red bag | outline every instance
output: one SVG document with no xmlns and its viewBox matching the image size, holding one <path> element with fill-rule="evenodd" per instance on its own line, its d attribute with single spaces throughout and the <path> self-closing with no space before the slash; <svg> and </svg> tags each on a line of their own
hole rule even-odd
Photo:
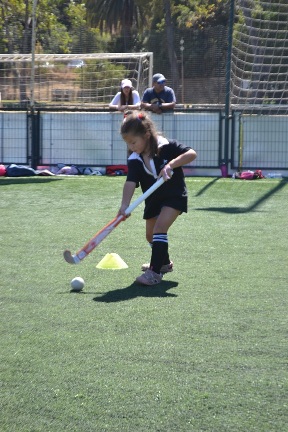
<svg viewBox="0 0 288 432">
<path fill-rule="evenodd" d="M 264 175 L 263 175 L 261 170 L 252 171 L 248 170 L 250 171 L 239 172 L 235 173 L 235 177 L 236 179 L 249 180 L 259 179 L 264 178 Z"/>
<path fill-rule="evenodd" d="M 127 175 L 128 171 L 128 166 L 126 165 L 109 165 L 111 166 L 106 166 L 106 174 L 109 175 L 113 176 L 120 175 Z"/>
<path fill-rule="evenodd" d="M 6 176 L 7 171 L 5 166 L 1 164 L 0 167 L 0 176 Z"/>
</svg>

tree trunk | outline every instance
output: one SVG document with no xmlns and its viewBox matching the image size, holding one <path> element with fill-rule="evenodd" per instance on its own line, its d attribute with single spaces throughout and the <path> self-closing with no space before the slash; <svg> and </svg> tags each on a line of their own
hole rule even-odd
<svg viewBox="0 0 288 432">
<path fill-rule="evenodd" d="M 172 86 L 178 98 L 180 93 L 179 90 L 179 73 L 177 63 L 177 58 L 174 47 L 175 43 L 174 38 L 174 28 L 171 15 L 171 4 L 170 0 L 163 0 L 164 13 L 165 19 L 166 34 L 167 42 L 167 51 L 170 64 Z"/>
</svg>

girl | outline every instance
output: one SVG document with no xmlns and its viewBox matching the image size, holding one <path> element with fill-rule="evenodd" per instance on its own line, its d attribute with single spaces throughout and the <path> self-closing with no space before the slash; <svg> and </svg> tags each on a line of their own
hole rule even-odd
<svg viewBox="0 0 288 432">
<path fill-rule="evenodd" d="M 123 111 L 129 109 L 139 109 L 140 107 L 140 97 L 138 91 L 134 90 L 132 90 L 133 86 L 131 81 L 127 79 L 123 79 L 121 83 L 121 90 L 115 95 L 113 99 L 109 105 L 109 108 L 115 109 L 121 111 Z"/>
<path fill-rule="evenodd" d="M 195 151 L 191 148 L 172 140 L 168 140 L 158 134 L 154 124 L 145 112 L 128 111 L 124 118 L 121 128 L 121 134 L 127 145 L 130 155 L 128 159 L 128 174 L 123 190 L 122 202 L 118 214 L 125 216 L 125 211 L 129 205 L 136 187 L 140 185 L 144 193 L 161 175 L 166 182 L 145 200 L 144 218 L 146 222 L 146 238 L 152 247 L 151 262 L 142 266 L 143 274 L 136 279 L 137 282 L 146 285 L 155 285 L 161 282 L 163 274 L 173 271 L 173 262 L 169 259 L 168 246 L 168 229 L 182 212 L 187 212 L 187 193 L 182 166 L 192 162 L 197 156 Z"/>
</svg>

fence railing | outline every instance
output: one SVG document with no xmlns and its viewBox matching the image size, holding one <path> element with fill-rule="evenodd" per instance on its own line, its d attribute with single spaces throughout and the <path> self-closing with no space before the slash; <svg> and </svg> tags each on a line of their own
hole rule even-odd
<svg viewBox="0 0 288 432">
<path fill-rule="evenodd" d="M 106 111 L 96 112 L 61 112 L 39 111 L 33 114 L 23 111 L 0 111 L 0 163 L 7 164 L 28 164 L 32 166 L 43 165 L 56 165 L 61 162 L 70 165 L 93 166 L 103 166 L 115 164 L 125 164 L 127 160 L 127 148 L 119 132 L 123 116 L 119 113 Z M 287 170 L 288 164 L 288 148 L 287 144 L 288 128 L 288 116 L 250 115 L 235 111 L 229 120 L 230 139 L 228 143 L 229 165 L 229 170 L 246 169 Z M 198 157 L 190 166 L 191 171 L 201 173 L 201 170 L 211 170 L 212 175 L 220 172 L 219 168 L 223 159 L 224 151 L 224 128 L 225 118 L 224 111 L 220 109 L 203 109 L 193 110 L 189 109 L 162 115 L 151 115 L 157 127 L 167 138 L 176 139 L 183 143 L 192 147 L 197 151 Z"/>
</svg>

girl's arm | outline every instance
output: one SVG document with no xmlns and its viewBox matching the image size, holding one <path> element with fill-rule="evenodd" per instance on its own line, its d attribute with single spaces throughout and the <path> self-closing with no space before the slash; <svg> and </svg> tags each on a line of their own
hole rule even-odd
<svg viewBox="0 0 288 432">
<path fill-rule="evenodd" d="M 129 206 L 134 193 L 136 186 L 136 182 L 126 181 L 123 188 L 122 199 L 121 205 L 119 211 L 118 210 L 118 215 L 122 215 L 125 216 L 125 211 Z"/>
<path fill-rule="evenodd" d="M 121 93 L 119 91 L 114 97 L 110 103 L 109 106 L 110 109 L 113 109 L 118 110 L 119 108 L 120 97 Z"/>
<path fill-rule="evenodd" d="M 140 96 L 138 92 L 139 91 L 133 90 L 132 94 L 133 98 L 133 104 L 132 106 L 128 106 L 128 108 L 140 109 L 141 99 L 140 101 Z"/>
<path fill-rule="evenodd" d="M 140 109 L 140 103 L 141 105 L 140 97 L 138 91 L 134 90 L 133 90 L 132 94 L 133 98 L 133 103 L 128 105 L 124 105 L 120 106 L 119 110 L 121 111 L 137 109 Z"/>
<path fill-rule="evenodd" d="M 133 105 L 121 105 L 118 109 L 120 110 L 118 111 L 122 111 L 129 110 L 138 109 L 140 108 L 140 104 L 137 104 Z"/>
<path fill-rule="evenodd" d="M 167 163 L 161 171 L 158 177 L 163 176 L 164 180 L 167 180 L 171 178 L 172 173 L 173 169 L 186 165 L 190 163 L 194 160 L 196 159 L 197 155 L 195 151 L 196 150 L 191 149 L 186 152 L 173 159 Z"/>
</svg>

